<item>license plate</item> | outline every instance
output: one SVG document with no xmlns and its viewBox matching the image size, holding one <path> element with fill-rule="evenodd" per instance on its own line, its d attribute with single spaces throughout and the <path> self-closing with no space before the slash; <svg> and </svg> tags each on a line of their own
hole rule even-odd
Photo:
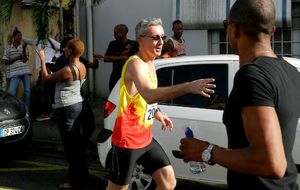
<svg viewBox="0 0 300 190">
<path fill-rule="evenodd" d="M 24 126 L 18 126 L 14 127 L 10 127 L 2 129 L 0 129 L 0 137 L 5 137 L 14 135 L 22 133 L 24 129 Z"/>
</svg>

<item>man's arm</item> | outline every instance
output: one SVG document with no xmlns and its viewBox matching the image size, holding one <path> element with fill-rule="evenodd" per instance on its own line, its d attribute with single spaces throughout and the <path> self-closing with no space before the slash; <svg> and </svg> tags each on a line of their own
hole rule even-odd
<svg viewBox="0 0 300 190">
<path fill-rule="evenodd" d="M 123 61 L 127 59 L 127 57 L 125 56 L 116 56 L 104 55 L 96 53 L 93 54 L 96 60 L 105 61 L 103 62 L 108 62 Z"/>
<path fill-rule="evenodd" d="M 277 179 L 283 177 L 287 167 L 287 163 L 284 150 L 279 122 L 274 108 L 265 106 L 249 106 L 242 109 L 242 117 L 245 131 L 249 146 L 245 148 L 231 150 L 215 146 L 212 153 L 212 161 L 231 170 L 238 172 L 247 174 L 273 178 Z M 192 160 L 202 161 L 199 153 L 204 152 L 202 151 L 208 147 L 208 143 L 200 140 L 188 138 L 182 139 L 180 148 L 185 161 Z"/>
<path fill-rule="evenodd" d="M 85 66 L 87 68 L 97 69 L 99 66 L 98 58 L 97 60 L 96 58 L 93 62 L 89 61 L 86 59 L 82 57 L 80 57 L 80 60 Z"/>
<path fill-rule="evenodd" d="M 113 62 L 120 61 L 124 61 L 128 58 L 125 56 L 112 56 L 106 55 L 102 58 L 104 58 L 104 62 Z"/>
<path fill-rule="evenodd" d="M 8 51 L 9 53 L 9 48 L 8 48 L 6 49 L 5 50 L 3 56 L 3 58 L 2 59 L 5 64 L 5 65 L 9 65 L 13 63 L 18 60 L 22 60 L 22 55 L 14 57 L 15 58 L 9 58 L 9 54 Z"/>
<path fill-rule="evenodd" d="M 148 104 L 152 104 L 153 103 L 166 101 L 179 96 L 190 93 L 199 94 L 205 97 L 210 97 L 210 94 L 214 93 L 215 84 L 211 83 L 215 81 L 212 78 L 208 79 L 201 79 L 172 86 L 168 87 L 152 88 L 152 84 L 149 78 L 149 72 L 156 76 L 154 64 L 146 63 L 143 62 L 138 59 L 135 59 L 128 63 L 126 74 L 125 73 L 125 78 L 126 86 L 129 92 L 133 95 L 139 92 Z"/>
<path fill-rule="evenodd" d="M 6 65 L 8 65 L 12 64 L 16 61 L 18 60 L 22 60 L 22 55 L 16 57 L 15 58 L 9 59 L 2 59 Z"/>
<path fill-rule="evenodd" d="M 171 39 L 168 39 L 166 43 L 169 51 L 174 51 L 174 45 Z"/>
</svg>

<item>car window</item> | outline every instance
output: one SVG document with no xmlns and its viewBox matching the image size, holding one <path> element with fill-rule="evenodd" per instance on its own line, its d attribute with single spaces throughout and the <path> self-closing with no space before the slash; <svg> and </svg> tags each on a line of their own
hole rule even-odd
<svg viewBox="0 0 300 190">
<path fill-rule="evenodd" d="M 176 66 L 164 68 L 157 70 L 158 84 L 159 87 L 179 84 L 180 83 L 187 82 L 198 79 L 203 78 L 215 78 L 217 86 L 215 90 L 215 94 L 210 98 L 205 98 L 199 95 L 192 94 L 188 94 L 171 100 L 161 104 L 170 105 L 183 106 L 192 107 L 212 109 L 218 109 L 223 110 L 227 101 L 228 95 L 228 64 L 199 64 L 197 65 L 188 65 Z"/>
</svg>

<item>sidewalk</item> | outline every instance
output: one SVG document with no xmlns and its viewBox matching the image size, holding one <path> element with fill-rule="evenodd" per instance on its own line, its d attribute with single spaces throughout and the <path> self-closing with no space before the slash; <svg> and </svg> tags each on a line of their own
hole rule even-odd
<svg viewBox="0 0 300 190">
<path fill-rule="evenodd" d="M 35 121 L 34 118 L 32 123 L 33 137 L 33 142 L 34 146 L 43 146 L 43 148 L 55 149 L 56 150 L 60 151 L 62 150 L 61 139 L 60 134 L 58 128 L 54 122 L 50 120 L 44 121 Z M 97 136 L 103 127 L 103 108 L 105 100 L 101 98 L 98 99 L 90 100 L 90 104 L 94 114 L 96 127 L 95 125 L 95 130 L 90 140 L 91 140 L 93 146 L 95 146 L 92 148 L 93 152 L 95 147 L 96 149 L 97 141 Z"/>
</svg>

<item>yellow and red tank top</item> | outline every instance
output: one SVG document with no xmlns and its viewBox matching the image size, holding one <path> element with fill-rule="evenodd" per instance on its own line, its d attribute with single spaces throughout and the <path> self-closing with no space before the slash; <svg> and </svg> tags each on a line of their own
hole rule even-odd
<svg viewBox="0 0 300 190">
<path fill-rule="evenodd" d="M 117 118 L 116 119 L 112 136 L 112 144 L 118 147 L 134 149 L 141 148 L 145 147 L 151 143 L 152 139 L 152 134 L 151 129 L 153 124 L 154 116 L 156 108 L 156 104 L 149 105 L 139 93 L 132 96 L 128 93 L 125 83 L 125 75 L 128 63 L 134 59 L 141 59 L 137 56 L 133 54 L 126 62 L 123 67 L 120 82 L 119 97 Z M 152 88 L 157 88 L 157 80 L 156 75 L 147 74 L 152 84 Z"/>
</svg>

